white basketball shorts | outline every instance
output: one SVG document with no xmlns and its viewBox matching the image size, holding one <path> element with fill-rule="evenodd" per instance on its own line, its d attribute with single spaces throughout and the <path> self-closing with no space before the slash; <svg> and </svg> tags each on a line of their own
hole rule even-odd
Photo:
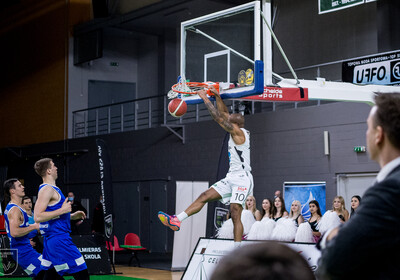
<svg viewBox="0 0 400 280">
<path fill-rule="evenodd" d="M 240 204 L 244 207 L 246 200 L 249 195 L 253 195 L 253 177 L 251 173 L 244 171 L 237 172 L 227 173 L 227 176 L 223 179 L 217 182 L 213 185 L 211 187 L 215 189 L 222 197 L 220 201 L 228 206 L 231 203 L 235 203 Z"/>
</svg>

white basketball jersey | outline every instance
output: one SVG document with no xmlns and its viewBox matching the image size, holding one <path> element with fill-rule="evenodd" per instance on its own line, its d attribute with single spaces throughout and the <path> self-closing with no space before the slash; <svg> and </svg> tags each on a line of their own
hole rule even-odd
<svg viewBox="0 0 400 280">
<path fill-rule="evenodd" d="M 250 132 L 243 128 L 240 129 L 244 132 L 245 137 L 245 141 L 243 144 L 239 145 L 235 144 L 233 140 L 231 134 L 228 143 L 228 152 L 230 168 L 229 167 L 229 172 L 246 171 L 251 171 L 250 160 Z"/>
</svg>

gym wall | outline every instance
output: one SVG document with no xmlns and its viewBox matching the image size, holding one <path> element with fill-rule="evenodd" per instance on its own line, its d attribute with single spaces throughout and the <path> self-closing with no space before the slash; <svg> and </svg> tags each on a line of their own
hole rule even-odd
<svg viewBox="0 0 400 280">
<path fill-rule="evenodd" d="M 219 156 L 225 133 L 213 120 L 186 125 L 186 140 L 185 144 L 165 128 L 156 128 L 100 136 L 106 141 L 109 149 L 114 187 L 114 204 L 116 216 L 116 232 L 120 241 L 128 231 L 139 233 L 143 241 L 143 246 L 151 248 L 155 251 L 172 250 L 172 232 L 160 226 L 156 215 L 159 210 L 175 213 L 175 181 L 204 181 L 215 182 L 217 176 Z M 251 133 L 251 152 L 253 173 L 255 185 L 254 193 L 259 207 L 263 198 L 267 197 L 272 198 L 275 190 L 282 189 L 283 181 L 326 181 L 326 205 L 330 207 L 333 197 L 337 195 L 336 175 L 343 173 L 360 173 L 375 172 L 379 170 L 379 166 L 368 158 L 367 153 L 355 153 L 352 147 L 365 145 L 366 118 L 371 107 L 367 104 L 338 102 L 319 106 L 285 110 L 246 116 L 246 127 Z M 6 149 L 0 150 L 1 159 L 8 162 L 8 176 L 24 178 L 28 195 L 35 196 L 41 179 L 33 172 L 33 164 L 39 157 L 48 155 L 54 159 L 58 169 L 59 178 L 57 182 L 64 192 L 73 191 L 77 197 L 90 199 L 90 212 L 98 201 L 100 193 L 95 142 L 95 136 L 30 146 L 13 152 Z M 328 131 L 330 136 L 330 155 L 324 155 L 323 131 Z M 154 243 L 154 237 L 159 237 L 165 244 Z"/>
</svg>

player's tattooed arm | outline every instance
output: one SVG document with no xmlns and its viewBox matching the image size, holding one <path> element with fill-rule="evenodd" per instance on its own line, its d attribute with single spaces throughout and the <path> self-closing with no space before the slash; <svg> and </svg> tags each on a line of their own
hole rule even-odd
<svg viewBox="0 0 400 280">
<path fill-rule="evenodd" d="M 211 92 L 214 96 L 217 104 L 217 108 L 222 114 L 229 115 L 228 109 L 227 107 L 222 100 L 220 95 L 219 93 L 214 86 L 211 85 L 208 87 Z"/>
<path fill-rule="evenodd" d="M 210 101 L 206 102 L 208 103 L 205 102 L 205 104 L 214 120 L 223 128 L 228 132 L 231 132 L 234 128 L 232 123 L 227 119 L 222 116 L 221 115 L 219 111 L 214 107 Z"/>
<path fill-rule="evenodd" d="M 234 130 L 234 126 L 227 118 L 225 114 L 221 114 L 221 112 L 216 108 L 214 106 L 210 100 L 208 98 L 205 90 L 201 90 L 198 94 L 203 100 L 205 105 L 210 113 L 212 117 L 222 128 L 228 132 L 230 132 Z"/>
<path fill-rule="evenodd" d="M 220 114 L 220 113 L 214 106 L 208 98 L 206 98 L 205 100 L 204 98 L 204 103 L 213 119 L 218 122 L 219 122 L 222 117 Z"/>
</svg>

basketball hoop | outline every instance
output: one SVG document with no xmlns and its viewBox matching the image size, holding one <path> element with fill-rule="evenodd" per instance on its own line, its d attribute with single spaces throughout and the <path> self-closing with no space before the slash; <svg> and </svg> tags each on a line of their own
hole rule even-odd
<svg viewBox="0 0 400 280">
<path fill-rule="evenodd" d="M 186 82 L 186 79 L 182 76 L 179 80 L 177 84 L 175 84 L 171 87 L 171 91 L 167 94 L 169 98 L 174 98 L 179 94 L 196 94 L 201 90 L 207 90 L 207 94 L 211 96 L 213 95 L 208 87 L 213 86 L 219 93 L 219 83 L 209 82 Z"/>
</svg>

